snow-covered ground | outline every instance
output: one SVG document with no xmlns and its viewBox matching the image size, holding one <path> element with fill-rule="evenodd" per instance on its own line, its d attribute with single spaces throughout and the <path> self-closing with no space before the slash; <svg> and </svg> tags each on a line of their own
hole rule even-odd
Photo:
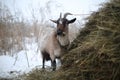
<svg viewBox="0 0 120 80">
<path fill-rule="evenodd" d="M 10 78 L 15 77 L 24 73 L 27 73 L 33 69 L 37 67 L 41 68 L 42 64 L 42 60 L 40 51 L 37 51 L 38 47 L 38 45 L 36 41 L 34 40 L 36 39 L 32 39 L 26 38 L 25 41 L 25 50 L 23 50 L 13 55 L 14 56 L 4 55 L 0 56 L 0 78 Z M 46 66 L 51 66 L 51 65 L 50 61 L 46 61 Z M 57 63 L 58 65 L 58 60 Z"/>
</svg>

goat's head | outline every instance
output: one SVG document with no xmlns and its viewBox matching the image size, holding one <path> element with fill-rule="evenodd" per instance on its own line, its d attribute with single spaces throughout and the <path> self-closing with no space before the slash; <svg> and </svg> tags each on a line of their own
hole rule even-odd
<svg viewBox="0 0 120 80">
<path fill-rule="evenodd" d="M 53 22 L 57 24 L 57 33 L 56 31 L 57 35 L 61 36 L 65 36 L 65 35 L 68 31 L 68 25 L 71 23 L 75 22 L 76 18 L 75 18 L 71 20 L 66 19 L 66 17 L 69 15 L 73 15 L 70 13 L 65 13 L 63 18 L 62 19 L 62 14 L 60 12 L 60 18 L 59 16 L 58 20 L 50 20 Z"/>
</svg>

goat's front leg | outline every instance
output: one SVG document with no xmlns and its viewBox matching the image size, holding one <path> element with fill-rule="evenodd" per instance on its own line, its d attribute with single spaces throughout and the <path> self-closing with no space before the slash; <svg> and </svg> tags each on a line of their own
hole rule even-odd
<svg viewBox="0 0 120 80">
<path fill-rule="evenodd" d="M 56 60 L 54 59 L 55 60 L 51 60 L 52 68 L 53 71 L 57 70 L 56 69 Z"/>
<path fill-rule="evenodd" d="M 52 70 L 55 71 L 56 69 L 56 64 L 55 55 L 51 53 L 50 55 L 51 61 Z"/>
<path fill-rule="evenodd" d="M 61 58 L 59 57 L 57 57 L 58 65 L 56 66 L 60 67 L 62 63 L 61 60 Z"/>
</svg>

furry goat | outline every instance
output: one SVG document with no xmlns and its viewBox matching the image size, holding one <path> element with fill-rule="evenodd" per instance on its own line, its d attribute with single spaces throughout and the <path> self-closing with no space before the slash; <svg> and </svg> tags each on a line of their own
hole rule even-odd
<svg viewBox="0 0 120 80">
<path fill-rule="evenodd" d="M 43 63 L 42 68 L 46 68 L 44 67 L 45 61 L 46 60 L 51 60 L 51 64 L 53 72 L 56 68 L 56 59 L 55 61 L 56 58 L 60 59 L 62 53 L 61 50 L 62 50 L 61 47 L 64 46 L 69 45 L 69 39 L 68 32 L 69 34 L 68 26 L 69 24 L 75 22 L 76 18 L 75 18 L 71 20 L 66 19 L 67 15 L 73 15 L 70 13 L 65 13 L 63 18 L 62 19 L 62 14 L 60 14 L 60 16 L 58 20 L 50 20 L 53 22 L 57 24 L 57 30 L 56 28 L 48 38 L 46 42 L 42 48 L 41 50 L 43 61 Z"/>
</svg>

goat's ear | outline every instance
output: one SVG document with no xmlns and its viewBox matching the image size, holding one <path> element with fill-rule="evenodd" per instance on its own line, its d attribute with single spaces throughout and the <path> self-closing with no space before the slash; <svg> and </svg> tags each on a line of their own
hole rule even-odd
<svg viewBox="0 0 120 80">
<path fill-rule="evenodd" d="M 75 22 L 76 18 L 75 18 L 71 20 L 68 20 L 68 24 Z"/>
<path fill-rule="evenodd" d="M 51 19 L 49 20 L 55 23 L 57 23 L 57 20 L 53 20 Z"/>
</svg>

